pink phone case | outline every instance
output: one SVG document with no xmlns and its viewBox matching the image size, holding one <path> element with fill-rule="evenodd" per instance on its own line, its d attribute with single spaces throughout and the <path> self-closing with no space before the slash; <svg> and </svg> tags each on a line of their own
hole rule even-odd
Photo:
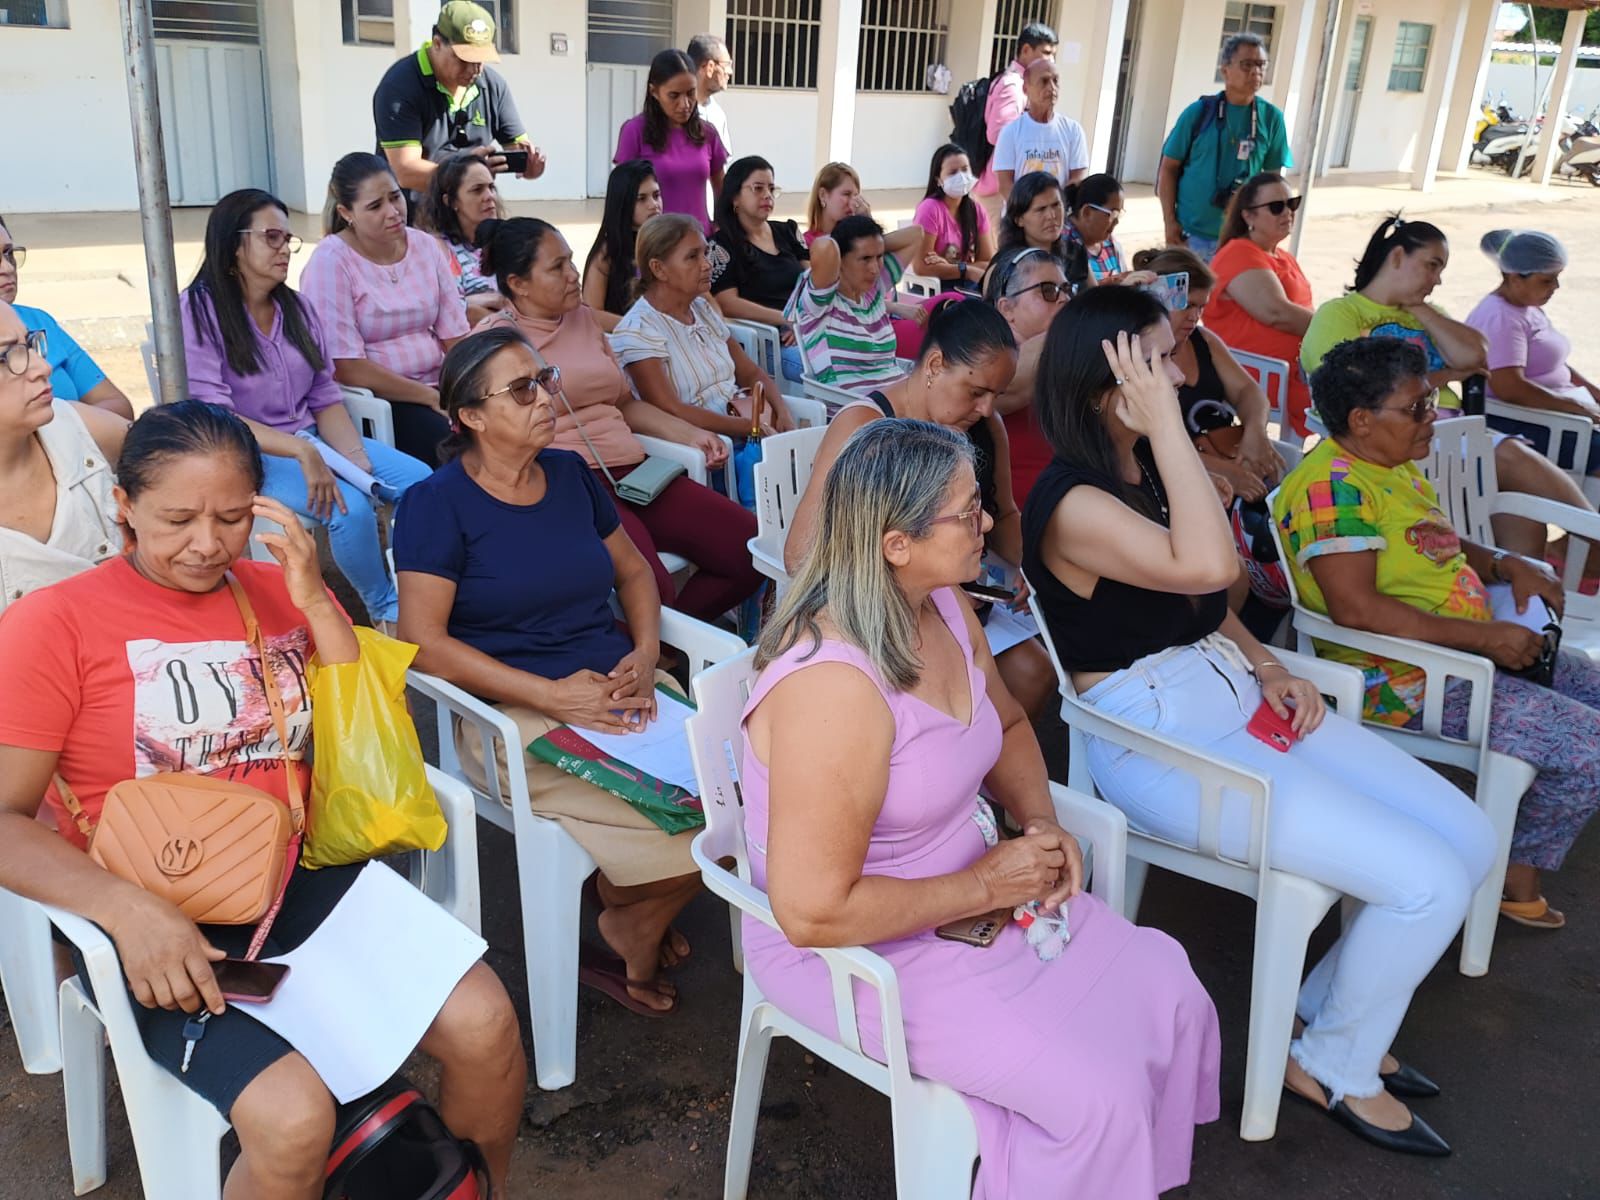
<svg viewBox="0 0 1600 1200">
<path fill-rule="evenodd" d="M 1247 724 L 1247 732 L 1275 750 L 1286 753 L 1297 739 L 1291 721 L 1278 716 L 1264 700 Z"/>
</svg>

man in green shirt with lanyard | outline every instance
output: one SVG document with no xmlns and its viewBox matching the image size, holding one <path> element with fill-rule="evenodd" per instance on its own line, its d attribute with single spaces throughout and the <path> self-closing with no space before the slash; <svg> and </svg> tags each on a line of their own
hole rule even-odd
<svg viewBox="0 0 1600 1200">
<path fill-rule="evenodd" d="M 1163 147 L 1157 186 L 1168 245 L 1186 245 L 1208 262 L 1215 252 L 1226 206 L 1239 185 L 1261 171 L 1279 171 L 1293 165 L 1282 110 L 1257 95 L 1264 82 L 1268 59 L 1264 41 L 1258 35 L 1243 32 L 1225 40 L 1220 56 L 1224 91 L 1193 101 L 1178 118 Z"/>
</svg>

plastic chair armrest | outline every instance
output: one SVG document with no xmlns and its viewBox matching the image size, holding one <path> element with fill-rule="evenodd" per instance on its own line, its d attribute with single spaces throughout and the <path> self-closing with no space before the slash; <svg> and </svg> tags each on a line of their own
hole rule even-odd
<svg viewBox="0 0 1600 1200">
<path fill-rule="evenodd" d="M 797 428 L 806 428 L 824 426 L 828 423 L 828 416 L 825 404 L 817 400 L 810 399 L 804 396 L 793 396 L 785 395 L 784 402 L 795 421 Z"/>
<path fill-rule="evenodd" d="M 1359 721 L 1363 704 L 1365 684 L 1363 674 L 1356 667 L 1296 652 L 1280 650 L 1276 652 L 1278 658 L 1291 673 L 1314 684 L 1322 694 L 1332 698 L 1334 711 L 1351 720 Z"/>
<path fill-rule="evenodd" d="M 763 576 L 776 582 L 788 579 L 788 573 L 783 559 L 781 547 L 776 547 L 763 543 L 760 538 L 752 538 L 746 543 L 754 565 Z"/>
<path fill-rule="evenodd" d="M 1591 509 L 1583 508 L 1542 497 L 1520 492 L 1498 492 L 1492 507 L 1490 515 L 1505 515 L 1521 517 L 1552 525 L 1589 543 L 1600 543 L 1600 514 Z"/>
<path fill-rule="evenodd" d="M 1112 805 L 1057 783 L 1051 783 L 1050 792 L 1058 824 L 1090 847 L 1092 852 L 1092 873 L 1090 891 L 1115 912 L 1122 912 L 1124 907 L 1127 822 L 1124 813 Z"/>
<path fill-rule="evenodd" d="M 661 612 L 660 638 L 663 643 L 679 650 L 689 659 L 688 674 L 692 676 L 707 667 L 734 657 L 748 649 L 747 644 L 734 633 L 703 622 L 672 608 L 662 607 Z"/>
<path fill-rule="evenodd" d="M 694 447 L 652 436 L 639 434 L 635 436 L 649 455 L 669 460 L 683 465 L 689 478 L 698 484 L 706 485 L 708 476 L 707 465 L 703 453 Z"/>
</svg>

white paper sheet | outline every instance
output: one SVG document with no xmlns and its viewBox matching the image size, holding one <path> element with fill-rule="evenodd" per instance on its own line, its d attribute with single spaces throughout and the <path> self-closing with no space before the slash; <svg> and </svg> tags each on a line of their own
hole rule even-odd
<svg viewBox="0 0 1600 1200">
<path fill-rule="evenodd" d="M 337 477 L 354 486 L 365 494 L 375 498 L 392 502 L 398 498 L 398 492 L 378 479 L 346 457 L 318 439 L 306 438 L 313 444 L 328 467 Z"/>
<path fill-rule="evenodd" d="M 1508 584 L 1489 584 L 1486 589 L 1490 600 L 1493 619 L 1500 621 L 1506 621 L 1521 625 L 1536 633 L 1542 634 L 1553 618 L 1547 605 L 1541 597 L 1531 597 L 1525 612 L 1517 613 L 1513 588 Z"/>
<path fill-rule="evenodd" d="M 394 1074 L 418 1044 L 458 982 L 486 950 L 486 942 L 386 866 L 371 861 L 316 932 L 292 952 L 268 961 L 286 963 L 291 969 L 271 1002 L 237 1006 L 282 1036 L 310 1062 L 339 1103 L 347 1102 L 370 1092 Z"/>
<path fill-rule="evenodd" d="M 998 655 L 1016 645 L 1038 635 L 1039 629 L 1030 611 L 1014 612 L 1000 605 L 991 608 L 985 627 L 985 631 L 991 654 Z"/>
<path fill-rule="evenodd" d="M 605 754 L 628 764 L 664 782 L 675 784 L 698 796 L 699 786 L 694 771 L 684 724 L 694 710 L 674 696 L 657 688 L 656 695 L 658 716 L 638 733 L 614 734 L 574 726 L 574 730 Z"/>
</svg>

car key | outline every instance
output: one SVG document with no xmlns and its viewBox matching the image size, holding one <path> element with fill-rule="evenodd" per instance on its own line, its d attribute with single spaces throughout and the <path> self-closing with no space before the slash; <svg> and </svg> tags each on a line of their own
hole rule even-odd
<svg viewBox="0 0 1600 1200">
<path fill-rule="evenodd" d="M 186 1043 L 180 1069 L 180 1074 L 187 1074 L 196 1045 L 204 1037 L 206 1024 L 213 1014 L 207 1009 L 196 1016 L 189 1018 L 183 1026 L 182 1034 Z"/>
</svg>

